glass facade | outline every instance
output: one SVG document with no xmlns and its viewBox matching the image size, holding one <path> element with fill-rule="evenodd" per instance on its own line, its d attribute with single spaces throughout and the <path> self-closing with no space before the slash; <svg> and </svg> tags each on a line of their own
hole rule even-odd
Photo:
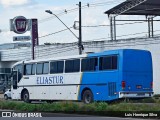
<svg viewBox="0 0 160 120">
<path fill-rule="evenodd" d="M 0 92 L 4 92 L 6 88 L 7 89 L 10 88 L 11 84 L 10 73 L 11 75 L 11 68 L 0 68 Z"/>
</svg>

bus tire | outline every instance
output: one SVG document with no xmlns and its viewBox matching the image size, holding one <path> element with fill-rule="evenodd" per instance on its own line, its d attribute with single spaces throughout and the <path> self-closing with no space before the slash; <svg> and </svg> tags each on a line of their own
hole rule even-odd
<svg viewBox="0 0 160 120">
<path fill-rule="evenodd" d="M 5 93 L 4 98 L 6 100 L 8 100 L 8 97 Z"/>
<path fill-rule="evenodd" d="M 28 103 L 32 102 L 29 100 L 29 94 L 27 90 L 26 89 L 23 93 L 23 101 L 27 103 Z"/>
<path fill-rule="evenodd" d="M 92 103 L 93 101 L 93 95 L 91 91 L 89 90 L 85 90 L 83 94 L 83 102 L 86 104 Z"/>
</svg>

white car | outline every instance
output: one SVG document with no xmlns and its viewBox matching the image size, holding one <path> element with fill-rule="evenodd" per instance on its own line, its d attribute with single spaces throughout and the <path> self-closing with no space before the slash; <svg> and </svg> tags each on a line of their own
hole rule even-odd
<svg viewBox="0 0 160 120">
<path fill-rule="evenodd" d="M 6 100 L 11 99 L 11 90 L 9 88 L 4 94 L 4 99 Z"/>
</svg>

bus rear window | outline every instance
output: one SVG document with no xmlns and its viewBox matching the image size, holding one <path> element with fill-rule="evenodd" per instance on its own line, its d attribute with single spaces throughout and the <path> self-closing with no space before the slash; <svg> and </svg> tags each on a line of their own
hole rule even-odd
<svg viewBox="0 0 160 120">
<path fill-rule="evenodd" d="M 117 60 L 117 56 L 103 56 L 105 57 L 100 57 L 99 70 L 116 70 L 117 69 L 117 65 L 118 61 Z"/>
</svg>

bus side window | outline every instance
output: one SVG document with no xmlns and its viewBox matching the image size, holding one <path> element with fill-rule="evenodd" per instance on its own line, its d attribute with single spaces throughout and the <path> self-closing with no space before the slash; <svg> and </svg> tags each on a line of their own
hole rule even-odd
<svg viewBox="0 0 160 120">
<path fill-rule="evenodd" d="M 50 62 L 50 74 L 63 73 L 64 65 L 64 61 L 53 61 L 55 62 Z"/>
<path fill-rule="evenodd" d="M 35 71 L 36 65 L 34 64 L 32 64 L 32 73 L 30 74 L 35 75 Z"/>
<path fill-rule="evenodd" d="M 64 61 L 58 61 L 57 64 L 57 73 L 63 73 L 64 67 Z"/>
<path fill-rule="evenodd" d="M 66 60 L 65 63 L 65 73 L 69 73 L 73 71 L 73 60 Z"/>
<path fill-rule="evenodd" d="M 43 70 L 42 67 L 43 69 L 43 63 L 37 63 L 36 68 L 36 74 L 42 74 Z"/>
<path fill-rule="evenodd" d="M 81 66 L 81 71 L 84 72 L 85 71 L 89 71 L 88 67 L 89 65 L 89 60 L 87 59 L 82 59 Z"/>
<path fill-rule="evenodd" d="M 31 75 L 31 72 L 32 64 L 27 64 L 25 65 L 24 66 L 24 70 L 25 68 L 24 75 Z"/>
<path fill-rule="evenodd" d="M 80 70 L 80 59 L 75 59 L 73 60 L 66 60 L 65 63 L 65 72 L 68 73 L 75 72 L 79 72 Z"/>
<path fill-rule="evenodd" d="M 90 71 L 94 71 L 97 70 L 98 60 L 98 58 L 90 58 Z"/>
<path fill-rule="evenodd" d="M 73 60 L 73 72 L 79 72 L 80 70 L 80 59 L 77 59 Z"/>
<path fill-rule="evenodd" d="M 117 56 L 106 56 L 104 57 L 100 57 L 99 69 L 102 70 L 113 70 L 117 69 Z"/>
<path fill-rule="evenodd" d="M 43 63 L 43 74 L 48 74 L 49 72 L 49 63 L 47 62 L 45 63 Z"/>
<path fill-rule="evenodd" d="M 57 62 L 50 62 L 50 74 L 58 73 L 57 72 Z"/>
<path fill-rule="evenodd" d="M 112 56 L 112 69 L 118 69 L 118 57 L 116 56 Z"/>
<path fill-rule="evenodd" d="M 84 58 L 86 59 L 82 59 L 81 70 L 82 72 L 87 71 L 93 71 L 97 70 L 97 67 L 96 67 L 98 64 L 98 58 Z"/>
</svg>

